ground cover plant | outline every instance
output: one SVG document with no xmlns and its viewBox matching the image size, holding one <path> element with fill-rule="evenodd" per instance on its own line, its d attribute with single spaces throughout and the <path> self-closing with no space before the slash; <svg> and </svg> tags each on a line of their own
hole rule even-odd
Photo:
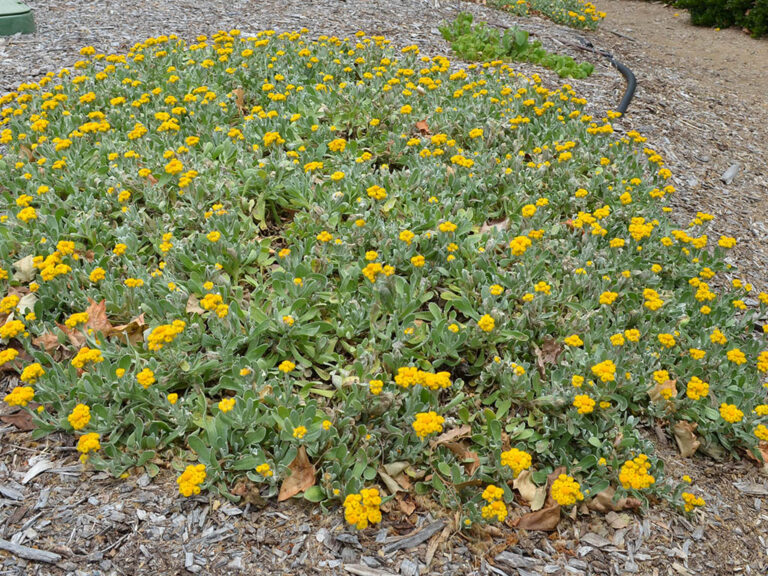
<svg viewBox="0 0 768 576">
<path fill-rule="evenodd" d="M 87 47 L 77 65 L 0 99 L 1 190 L 0 241 L 0 369 L 17 374 L 21 382 L 3 398 L 33 415 L 38 437 L 55 430 L 70 431 L 86 465 L 120 475 L 167 466 L 176 469 L 181 496 L 215 491 L 232 498 L 297 497 L 343 506 L 347 521 L 361 529 L 380 520 L 384 511 L 411 510 L 420 494 L 459 511 L 463 526 L 504 520 L 513 497 L 542 509 L 519 525 L 542 526 L 582 500 L 606 510 L 665 500 L 687 512 L 705 503 L 683 479 L 666 477 L 645 432 L 658 425 L 674 434 L 683 452 L 761 456 L 761 443 L 768 441 L 766 389 L 768 350 L 759 320 L 768 298 L 731 274 L 722 257 L 736 240 L 709 234 L 710 214 L 678 227 L 670 216 L 670 171 L 638 132 L 614 135 L 611 119 L 584 115 L 584 103 L 570 86 L 547 89 L 537 77 L 525 78 L 500 61 L 452 67 L 446 58 L 421 56 L 415 46 L 393 51 L 382 38 L 333 38 L 266 32 L 247 38 L 233 31 L 187 44 L 174 37 L 151 38 L 124 55 L 102 55 Z"/>
<path fill-rule="evenodd" d="M 537 14 L 554 22 L 575 28 L 590 29 L 596 29 L 600 21 L 605 18 L 606 14 L 597 10 L 593 4 L 584 0 L 514 0 L 510 2 L 503 0 L 493 0 L 493 6 L 520 16 Z"/>
<path fill-rule="evenodd" d="M 530 42 L 528 32 L 516 27 L 508 28 L 504 32 L 489 26 L 483 21 L 473 26 L 473 16 L 468 13 L 460 13 L 453 22 L 445 24 L 439 28 L 442 36 L 449 41 L 454 52 L 463 60 L 477 61 L 506 60 L 531 62 L 553 70 L 562 78 L 586 78 L 593 72 L 594 66 L 587 62 L 579 63 L 569 56 L 546 52 L 539 41 Z"/>
</svg>

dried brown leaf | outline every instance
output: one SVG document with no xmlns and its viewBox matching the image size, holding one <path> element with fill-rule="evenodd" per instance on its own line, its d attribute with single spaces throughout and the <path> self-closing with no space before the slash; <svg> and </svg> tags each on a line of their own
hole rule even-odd
<svg viewBox="0 0 768 576">
<path fill-rule="evenodd" d="M 540 510 L 543 507 L 547 497 L 547 487 L 534 484 L 532 480 L 532 472 L 529 470 L 523 470 L 513 482 L 513 487 L 519 492 L 522 497 L 529 505 L 532 511 Z"/>
<path fill-rule="evenodd" d="M 202 314 L 206 311 L 200 307 L 199 299 L 193 294 L 190 294 L 187 301 L 186 308 L 186 312 L 189 314 Z"/>
<path fill-rule="evenodd" d="M 291 473 L 283 482 L 278 495 L 278 501 L 282 502 L 306 490 L 315 484 L 315 466 L 309 461 L 305 446 L 300 446 L 296 458 L 289 464 L 288 468 Z"/>
<path fill-rule="evenodd" d="M 250 504 L 258 509 L 265 507 L 267 503 L 260 495 L 260 492 L 257 485 L 246 479 L 242 479 L 237 482 L 232 490 L 232 494 L 242 497 L 242 502 Z"/>
<path fill-rule="evenodd" d="M 471 450 L 462 442 L 448 442 L 443 444 L 459 459 L 464 463 L 466 475 L 472 476 L 480 465 L 479 457 L 477 453 Z"/>
<path fill-rule="evenodd" d="M 671 398 L 676 396 L 678 392 L 676 386 L 676 380 L 666 380 L 665 382 L 661 383 L 656 382 L 654 386 L 647 391 L 651 402 L 656 403 L 663 403 L 667 402 L 667 398 Z"/>
<path fill-rule="evenodd" d="M 33 345 L 46 351 L 46 352 L 50 352 L 58 348 L 60 345 L 58 338 L 55 334 L 49 333 L 45 333 L 38 337 L 37 337 L 32 340 Z"/>
<path fill-rule="evenodd" d="M 458 428 L 454 428 L 440 435 L 432 442 L 432 446 L 436 447 L 440 445 L 455 441 L 465 437 L 471 435 L 471 425 L 463 425 Z"/>
<path fill-rule="evenodd" d="M 681 421 L 676 422 L 673 427 L 673 433 L 682 457 L 692 457 L 701 445 L 694 432 L 698 426 L 696 422 Z"/>
<path fill-rule="evenodd" d="M 111 331 L 111 335 L 119 335 L 125 341 L 133 345 L 135 345 L 143 341 L 143 334 L 146 327 L 146 323 L 144 317 L 144 312 L 137 317 L 133 319 L 127 324 L 113 327 Z"/>
<path fill-rule="evenodd" d="M 427 120 L 420 120 L 422 121 L 417 121 L 415 125 L 416 129 L 420 132 L 420 134 L 425 136 L 431 134 L 430 130 L 426 121 Z"/>
<path fill-rule="evenodd" d="M 21 431 L 31 431 L 35 429 L 32 415 L 27 410 L 20 410 L 6 415 L 0 416 L 0 419 L 3 423 L 12 425 Z"/>
<path fill-rule="evenodd" d="M 614 497 L 616 492 L 615 488 L 610 486 L 596 495 L 588 502 L 587 507 L 591 510 L 605 513 L 610 511 L 617 512 L 625 510 L 634 510 L 640 508 L 642 504 L 639 500 L 631 497 L 624 498 L 614 501 Z"/>
<path fill-rule="evenodd" d="M 245 103 L 245 93 L 243 87 L 239 87 L 233 91 L 235 98 L 235 104 L 241 114 L 246 115 L 248 112 Z"/>
</svg>

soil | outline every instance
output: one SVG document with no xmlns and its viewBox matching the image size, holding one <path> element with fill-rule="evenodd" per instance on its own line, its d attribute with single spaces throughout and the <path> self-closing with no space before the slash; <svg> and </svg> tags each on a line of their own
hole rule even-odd
<svg viewBox="0 0 768 576">
<path fill-rule="evenodd" d="M 151 479 L 139 469 L 121 481 L 81 468 L 68 435 L 54 435 L 36 443 L 12 424 L 0 424 L 0 576 L 30 574 L 359 574 L 365 576 L 429 574 L 575 574 L 712 575 L 768 573 L 768 486 L 764 467 L 728 454 L 721 463 L 704 456 L 681 459 L 670 439 L 661 434 L 656 440 L 669 478 L 693 477 L 695 491 L 705 498 L 707 506 L 688 518 L 657 504 L 643 514 L 580 512 L 574 519 L 564 518 L 553 533 L 519 531 L 511 525 L 524 509 L 513 504 L 509 524 L 498 529 L 460 533 L 454 530 L 452 515 L 421 505 L 412 515 L 390 513 L 381 527 L 356 534 L 346 528 L 339 510 L 324 511 L 301 502 L 264 503 L 254 494 L 250 504 L 222 502 L 211 496 L 181 499 L 170 469 Z M 638 78 L 638 91 L 626 115 L 616 123 L 617 132 L 639 129 L 672 169 L 681 224 L 701 209 L 718 217 L 718 232 L 741 239 L 733 259 L 743 276 L 760 288 L 768 284 L 768 40 L 753 40 L 739 30 L 715 30 L 691 27 L 687 13 L 659 4 L 621 0 L 595 0 L 608 17 L 597 32 L 574 31 L 537 18 L 519 19 L 476 4 L 414 0 L 208 1 L 202 4 L 180 0 L 99 3 L 80 0 L 28 1 L 37 11 L 38 35 L 0 39 L 0 93 L 21 81 L 74 62 L 82 44 L 115 53 L 150 35 L 175 32 L 187 38 L 236 25 L 246 30 L 311 28 L 312 33 L 352 34 L 359 29 L 392 37 L 396 44 L 419 43 L 425 53 L 450 53 L 435 26 L 463 9 L 494 25 L 522 25 L 548 48 L 596 63 L 594 76 L 572 83 L 598 115 L 616 106 L 624 90 L 623 78 L 603 58 L 580 48 L 580 36 L 630 66 Z M 52 552 L 60 557 L 52 563 L 33 562 L 2 550 L 4 541 Z M 402 535 L 430 533 L 435 533 L 421 543 L 391 551 Z M 521 64 L 521 72 L 539 72 L 550 86 L 561 82 L 551 73 Z M 719 177 L 736 162 L 741 168 L 729 185 Z M 25 475 L 48 460 L 52 467 L 25 482 Z"/>
</svg>

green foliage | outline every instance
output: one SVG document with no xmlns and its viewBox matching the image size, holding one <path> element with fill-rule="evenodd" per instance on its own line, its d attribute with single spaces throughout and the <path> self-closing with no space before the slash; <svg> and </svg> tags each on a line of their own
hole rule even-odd
<svg viewBox="0 0 768 576">
<path fill-rule="evenodd" d="M 540 42 L 529 42 L 529 32 L 516 27 L 509 28 L 502 33 L 497 29 L 489 26 L 483 21 L 473 26 L 473 16 L 468 13 L 460 13 L 452 23 L 441 26 L 440 31 L 444 38 L 451 42 L 452 49 L 463 59 L 473 61 L 507 60 L 532 62 L 553 70 L 561 77 L 586 78 L 594 71 L 593 64 L 586 62 L 578 63 L 569 56 L 549 53 L 542 47 Z"/>
<path fill-rule="evenodd" d="M 753 37 L 759 37 L 768 33 L 768 0 L 678 0 L 675 5 L 689 10 L 693 24 L 702 26 L 721 27 L 740 26 L 748 29 Z"/>
</svg>

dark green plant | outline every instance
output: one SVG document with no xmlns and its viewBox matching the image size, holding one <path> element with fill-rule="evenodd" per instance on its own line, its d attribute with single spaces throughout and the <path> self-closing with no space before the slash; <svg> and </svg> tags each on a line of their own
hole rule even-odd
<svg viewBox="0 0 768 576">
<path fill-rule="evenodd" d="M 473 15 L 461 12 L 453 22 L 440 27 L 441 35 L 451 43 L 452 48 L 462 59 L 475 61 L 500 59 L 531 62 L 553 70 L 561 77 L 586 78 L 593 72 L 593 65 L 587 62 L 579 63 L 569 56 L 551 53 L 545 50 L 538 41 L 531 42 L 527 31 L 514 27 L 507 29 L 503 34 L 497 29 L 489 26 L 484 21 L 473 25 Z"/>
</svg>

